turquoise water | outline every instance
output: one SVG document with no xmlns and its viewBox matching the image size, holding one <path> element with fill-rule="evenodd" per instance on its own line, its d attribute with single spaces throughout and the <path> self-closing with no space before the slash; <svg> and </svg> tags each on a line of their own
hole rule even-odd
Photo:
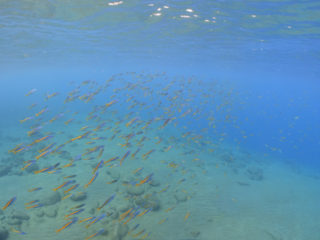
<svg viewBox="0 0 320 240">
<path fill-rule="evenodd" d="M 0 240 L 36 239 L 175 240 L 320 240 L 320 209 L 319 205 L 320 157 L 319 69 L 320 5 L 317 1 L 219 1 L 68 1 L 2 0 L 0 4 L 0 98 L 1 102 L 0 137 Z"/>
</svg>

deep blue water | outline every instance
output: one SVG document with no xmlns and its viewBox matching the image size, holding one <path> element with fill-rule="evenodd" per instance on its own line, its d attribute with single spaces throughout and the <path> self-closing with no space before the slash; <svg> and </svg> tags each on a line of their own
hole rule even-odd
<svg viewBox="0 0 320 240">
<path fill-rule="evenodd" d="M 2 81 L 10 87 L 10 82 L 17 81 L 22 88 L 15 87 L 1 96 L 12 95 L 32 87 L 32 81 L 46 85 L 61 80 L 103 79 L 112 73 L 127 71 L 167 72 L 173 75 L 198 76 L 208 81 L 216 80 L 233 84 L 239 92 L 237 99 L 246 102 L 246 110 L 237 112 L 243 118 L 248 117 L 252 120 L 249 125 L 242 125 L 247 131 L 255 134 L 254 148 L 262 149 L 264 142 L 282 148 L 284 157 L 293 157 L 304 163 L 317 164 L 320 156 L 319 149 L 319 46 L 318 21 L 317 16 L 311 17 L 302 10 L 308 8 L 310 12 L 316 14 L 318 8 L 308 6 L 318 3 L 301 3 L 296 6 L 289 1 L 285 3 L 269 2 L 228 3 L 221 1 L 216 3 L 217 7 L 207 8 L 213 3 L 181 3 L 176 5 L 175 13 L 183 13 L 184 7 L 192 7 L 198 15 L 211 16 L 216 11 L 225 11 L 224 15 L 213 24 L 201 22 L 205 17 L 191 19 L 173 20 L 174 13 L 164 15 L 154 22 L 147 18 L 151 8 L 142 3 L 119 6 L 119 11 L 128 18 L 122 19 L 116 15 L 120 12 L 110 10 L 97 10 L 93 13 L 79 12 L 79 16 L 73 19 L 65 12 L 59 13 L 58 9 L 63 8 L 63 2 L 55 11 L 50 8 L 50 14 L 32 4 L 24 9 L 17 2 L 5 3 L 2 8 L 1 47 L 2 55 L 1 59 Z M 251 19 L 249 13 L 255 13 L 258 17 Z M 278 142 L 282 134 L 287 141 Z M 299 115 L 299 121 L 292 120 Z M 107 14 L 113 13 L 114 19 Z M 48 1 L 47 5 L 56 5 Z M 291 25 L 292 30 L 285 27 Z M 157 2 L 156 6 L 163 5 Z"/>
</svg>

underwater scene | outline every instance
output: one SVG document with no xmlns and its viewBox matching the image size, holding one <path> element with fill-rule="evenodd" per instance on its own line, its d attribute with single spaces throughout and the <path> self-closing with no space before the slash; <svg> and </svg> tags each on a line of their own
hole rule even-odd
<svg viewBox="0 0 320 240">
<path fill-rule="evenodd" d="M 90 240 L 320 240 L 320 1 L 236 0 L 120 0 L 0 0 L 0 236 L 0 240 Z"/>
</svg>

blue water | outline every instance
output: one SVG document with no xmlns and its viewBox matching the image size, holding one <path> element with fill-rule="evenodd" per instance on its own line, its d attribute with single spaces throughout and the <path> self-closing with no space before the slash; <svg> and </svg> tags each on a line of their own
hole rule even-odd
<svg viewBox="0 0 320 240">
<path fill-rule="evenodd" d="M 0 122 L 1 153 L 0 184 L 0 207 L 4 206 L 12 197 L 17 196 L 16 202 L 0 212 L 0 239 L 84 239 L 104 227 L 105 233 L 93 237 L 99 239 L 154 239 L 202 240 L 219 239 L 320 239 L 320 232 L 318 224 L 320 209 L 318 204 L 320 168 L 320 57 L 320 3 L 316 1 L 140 1 L 128 0 L 118 1 L 6 0 L 0 2 L 0 108 L 2 112 Z M 134 162 L 125 158 L 124 166 L 116 165 L 103 172 L 87 191 L 85 214 L 78 219 L 98 214 L 92 210 L 114 193 L 124 198 L 135 211 L 137 196 L 121 185 L 127 181 L 140 180 L 152 173 L 159 186 L 144 182 L 144 199 L 155 197 L 161 204 L 160 210 L 155 210 L 129 224 L 129 233 L 125 231 L 123 222 L 109 217 L 102 223 L 96 224 L 94 230 L 75 224 L 57 235 L 55 231 L 65 224 L 64 217 L 75 204 L 69 198 L 39 209 L 26 209 L 24 204 L 36 198 L 42 199 L 51 194 L 53 188 L 62 185 L 64 176 L 76 173 L 76 181 L 82 189 L 92 176 L 91 172 L 100 159 L 96 154 L 94 160 L 77 162 L 76 166 L 59 169 L 57 174 L 35 174 L 21 169 L 50 143 L 61 144 L 81 134 L 80 128 L 86 126 L 91 130 L 104 121 L 106 129 L 93 133 L 76 144 L 66 143 L 63 158 L 53 153 L 38 163 L 39 169 L 59 163 L 63 166 L 78 154 L 84 154 L 85 150 L 101 144 L 105 149 L 102 157 L 105 161 L 116 156 L 120 158 L 129 150 L 131 155 L 140 147 Z M 26 145 L 49 134 L 55 136 L 47 142 L 34 144 L 23 153 L 7 153 L 19 144 Z M 120 216 L 125 213 L 123 200 L 114 199 L 111 205 Z M 40 181 L 44 190 L 33 197 L 26 191 Z M 113 99 L 118 100 L 105 115 L 97 110 Z M 112 180 L 120 171 L 121 175 L 117 183 L 105 191 L 105 182 Z M 29 215 L 29 220 L 17 220 L 15 210 Z M 69 93 L 77 89 L 75 101 L 64 103 Z M 91 94 L 102 87 L 88 103 L 78 97 Z M 137 236 L 130 232 L 136 223 L 141 224 L 137 231 L 147 230 Z M 33 136 L 28 136 L 27 132 L 41 124 L 42 129 Z M 137 167 L 144 167 L 141 175 L 130 176 Z M 126 141 L 131 144 L 120 147 L 129 133 L 137 134 Z M 188 200 L 177 200 L 176 193 L 182 191 Z M 38 117 L 34 115 L 47 107 L 49 111 Z M 100 117 L 88 120 L 93 110 Z M 107 137 L 90 145 L 96 136 Z M 143 145 L 137 144 L 141 136 L 147 137 Z M 111 231 L 115 228 L 127 233 L 121 235 Z M 33 95 L 24 96 L 33 88 L 38 89 Z M 61 119 L 49 121 L 60 113 L 64 113 Z M 30 116 L 31 120 L 20 125 L 19 121 Z M 46 101 L 46 94 L 59 94 Z M 142 155 L 155 148 L 147 159 Z M 44 221 L 41 232 L 35 226 Z M 160 192 L 169 183 L 171 190 Z M 136 116 L 138 121 L 126 126 Z M 58 213 L 53 217 L 49 217 L 49 211 Z M 113 76 L 110 86 L 105 82 Z M 32 103 L 37 103 L 36 107 L 29 109 Z M 158 223 L 167 218 L 169 223 Z M 261 227 L 265 217 L 265 227 Z M 22 236 L 20 231 L 28 233 Z"/>
</svg>

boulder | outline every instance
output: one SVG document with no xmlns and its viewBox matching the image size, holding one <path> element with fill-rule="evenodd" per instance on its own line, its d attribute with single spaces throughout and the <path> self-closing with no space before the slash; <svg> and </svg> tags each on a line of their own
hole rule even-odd
<svg viewBox="0 0 320 240">
<path fill-rule="evenodd" d="M 4 240 L 8 239 L 9 233 L 7 229 L 2 226 L 0 226 L 0 240 Z"/>
<path fill-rule="evenodd" d="M 263 170 L 259 168 L 250 167 L 252 168 L 248 168 L 246 173 L 249 179 L 255 181 L 262 181 L 264 178 L 263 174 Z"/>
</svg>

